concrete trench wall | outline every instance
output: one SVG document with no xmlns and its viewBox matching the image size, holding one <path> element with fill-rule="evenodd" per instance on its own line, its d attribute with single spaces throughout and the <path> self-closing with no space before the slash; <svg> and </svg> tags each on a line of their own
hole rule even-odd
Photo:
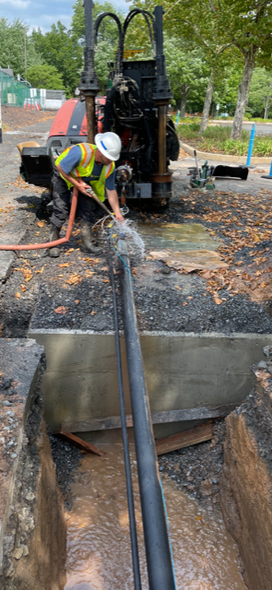
<svg viewBox="0 0 272 590">
<path fill-rule="evenodd" d="M 212 333 L 208 334 L 147 332 L 141 335 L 141 344 L 151 411 L 157 412 L 226 404 L 239 403 L 246 397 L 252 388 L 254 380 L 250 366 L 261 358 L 263 346 L 270 344 L 271 338 L 267 335 L 245 334 L 234 334 L 228 337 L 224 334 Z M 31 330 L 28 335 L 44 347 L 47 361 L 47 369 L 43 378 L 42 386 L 46 419 L 53 431 L 62 428 L 73 432 L 84 431 L 84 423 L 93 417 L 99 419 L 119 415 L 119 405 L 114 334 L 87 331 L 45 330 Z M 160 437 L 188 428 L 191 424 L 172 423 L 168 424 L 155 425 L 155 436 Z M 121 344 L 124 374 L 124 383 L 127 413 L 130 413 L 128 382 L 126 369 L 124 339 Z"/>
</svg>

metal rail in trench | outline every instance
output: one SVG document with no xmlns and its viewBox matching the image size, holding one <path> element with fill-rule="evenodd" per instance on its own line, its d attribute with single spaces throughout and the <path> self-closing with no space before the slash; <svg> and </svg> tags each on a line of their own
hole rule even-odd
<svg viewBox="0 0 272 590">
<path fill-rule="evenodd" d="M 131 403 L 139 484 L 146 556 L 150 590 L 175 590 L 175 584 L 162 493 L 157 465 L 157 461 L 147 389 L 145 380 L 143 363 L 138 331 L 128 253 L 125 240 L 119 240 L 117 249 L 120 257 L 120 283 L 122 298 L 122 307 Z M 137 539 L 130 469 L 130 463 L 126 429 L 126 423 L 122 380 L 116 296 L 113 270 L 110 250 L 109 246 L 109 254 L 112 285 L 113 289 L 118 379 L 120 374 L 119 390 L 126 471 L 132 550 L 135 588 L 140 588 L 139 568 L 137 544 Z M 120 396 L 120 383 L 122 392 Z"/>
</svg>

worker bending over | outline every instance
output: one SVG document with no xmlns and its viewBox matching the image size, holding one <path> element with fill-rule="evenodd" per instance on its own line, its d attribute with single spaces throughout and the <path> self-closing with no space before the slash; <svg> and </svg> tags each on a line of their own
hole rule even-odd
<svg viewBox="0 0 272 590">
<path fill-rule="evenodd" d="M 52 179 L 53 187 L 53 213 L 51 217 L 50 241 L 54 241 L 59 239 L 61 227 L 65 222 L 69 212 L 71 190 L 74 186 L 79 190 L 78 198 L 77 213 L 82 219 L 81 231 L 82 243 L 85 251 L 96 254 L 100 251 L 93 243 L 91 232 L 95 202 L 85 190 L 91 187 L 98 198 L 103 202 L 105 198 L 105 188 L 108 200 L 118 221 L 124 221 L 119 207 L 118 196 L 115 187 L 115 161 L 119 159 L 121 148 L 121 140 L 115 133 L 108 132 L 95 135 L 95 144 L 81 143 L 67 148 L 56 160 Z M 60 252 L 59 247 L 54 247 L 49 250 L 50 257 L 58 257 Z"/>
</svg>

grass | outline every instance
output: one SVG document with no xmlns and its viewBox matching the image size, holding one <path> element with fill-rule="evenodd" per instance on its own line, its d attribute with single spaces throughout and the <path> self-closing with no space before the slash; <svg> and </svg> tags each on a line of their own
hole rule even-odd
<svg viewBox="0 0 272 590">
<path fill-rule="evenodd" d="M 249 144 L 250 132 L 246 130 L 242 130 L 242 136 L 240 140 L 235 140 L 231 139 L 231 127 L 217 125 L 209 127 L 203 132 L 199 134 L 200 123 L 194 122 L 190 123 L 180 123 L 176 128 L 179 139 L 192 145 L 199 150 L 209 152 L 240 156 L 247 155 Z M 267 136 L 255 136 L 252 155 L 259 157 L 272 157 L 272 137 Z"/>
</svg>

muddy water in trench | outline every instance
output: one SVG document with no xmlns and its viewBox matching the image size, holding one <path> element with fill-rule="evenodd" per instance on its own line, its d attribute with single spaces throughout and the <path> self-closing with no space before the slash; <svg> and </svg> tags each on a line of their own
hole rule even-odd
<svg viewBox="0 0 272 590">
<path fill-rule="evenodd" d="M 104 461 L 95 456 L 84 456 L 80 467 L 75 473 L 75 482 L 72 487 L 74 499 L 72 511 L 68 515 L 68 540 L 67 583 L 64 590 L 134 590 L 131 562 L 129 526 L 126 498 L 125 476 L 122 445 L 118 443 L 113 445 L 102 445 L 108 456 Z M 168 480 L 163 480 L 163 484 L 169 518 L 174 555 L 177 589 L 188 590 L 245 590 L 246 588 L 239 574 L 236 562 L 237 550 L 230 536 L 225 530 L 222 520 L 215 520 L 213 516 L 176 488 L 175 484 Z M 137 482 L 135 456 L 132 452 L 132 469 L 139 543 L 140 562 L 142 574 L 142 590 L 148 590 L 148 583 L 144 552 L 143 537 L 140 514 L 140 503 Z"/>
</svg>

